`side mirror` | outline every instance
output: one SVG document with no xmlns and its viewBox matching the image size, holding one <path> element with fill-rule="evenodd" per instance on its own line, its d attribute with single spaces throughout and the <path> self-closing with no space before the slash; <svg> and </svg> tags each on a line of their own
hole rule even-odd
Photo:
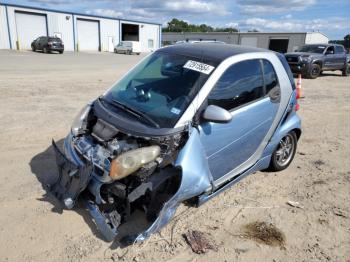
<svg viewBox="0 0 350 262">
<path fill-rule="evenodd" d="M 333 54 L 334 54 L 334 51 L 330 50 L 328 51 L 326 51 L 326 55 Z"/>
<path fill-rule="evenodd" d="M 202 117 L 206 120 L 210 122 L 219 123 L 227 123 L 231 121 L 232 117 L 232 115 L 226 110 L 220 107 L 213 105 L 209 105 L 205 110 Z"/>
</svg>

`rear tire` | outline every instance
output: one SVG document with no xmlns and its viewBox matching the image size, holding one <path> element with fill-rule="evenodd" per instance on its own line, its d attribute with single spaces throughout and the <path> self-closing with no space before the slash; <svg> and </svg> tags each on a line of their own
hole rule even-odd
<svg viewBox="0 0 350 262">
<path fill-rule="evenodd" d="M 32 51 L 35 52 L 36 50 L 35 46 L 33 44 L 32 46 Z"/>
<path fill-rule="evenodd" d="M 297 136 L 295 132 L 291 131 L 285 135 L 280 141 L 279 144 L 272 155 L 269 170 L 277 172 L 277 171 L 281 171 L 285 169 L 290 165 L 294 158 L 296 152 L 297 146 Z"/>
<path fill-rule="evenodd" d="M 349 76 L 350 74 L 350 67 L 349 63 L 345 63 L 347 64 L 345 65 L 343 70 L 342 71 L 342 75 L 345 76 Z"/>
<path fill-rule="evenodd" d="M 60 54 L 63 54 L 65 52 L 63 51 L 59 51 Z"/>
<path fill-rule="evenodd" d="M 310 70 L 310 72 L 308 74 L 308 78 L 313 79 L 315 79 L 320 75 L 321 69 L 320 65 L 316 64 L 312 64 Z"/>
<path fill-rule="evenodd" d="M 48 52 L 48 51 L 47 47 L 45 47 L 44 46 L 43 51 L 46 55 Z"/>
</svg>

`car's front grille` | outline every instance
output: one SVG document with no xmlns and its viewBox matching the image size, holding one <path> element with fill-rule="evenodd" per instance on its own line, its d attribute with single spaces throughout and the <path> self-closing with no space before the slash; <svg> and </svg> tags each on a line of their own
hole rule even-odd
<svg viewBox="0 0 350 262">
<path fill-rule="evenodd" d="M 297 56 L 286 56 L 287 62 L 290 63 L 298 63 L 299 61 L 299 57 Z"/>
</svg>

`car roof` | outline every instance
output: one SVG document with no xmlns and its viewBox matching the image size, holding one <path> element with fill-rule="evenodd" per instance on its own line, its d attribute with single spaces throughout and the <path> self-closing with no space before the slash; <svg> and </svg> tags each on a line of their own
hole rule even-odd
<svg viewBox="0 0 350 262">
<path fill-rule="evenodd" d="M 306 44 L 303 46 L 327 46 L 325 47 L 332 46 L 343 46 L 339 44 L 335 44 L 323 43 L 316 43 L 314 44 Z"/>
<path fill-rule="evenodd" d="M 210 43 L 205 43 L 199 42 L 201 43 L 183 44 L 173 45 L 159 49 L 159 52 L 165 52 L 173 54 L 179 54 L 194 57 L 203 60 L 208 61 L 212 61 L 217 63 L 221 62 L 227 58 L 237 55 L 246 53 L 259 52 L 272 52 L 272 51 L 265 49 L 258 48 L 246 46 L 226 44 Z"/>
</svg>

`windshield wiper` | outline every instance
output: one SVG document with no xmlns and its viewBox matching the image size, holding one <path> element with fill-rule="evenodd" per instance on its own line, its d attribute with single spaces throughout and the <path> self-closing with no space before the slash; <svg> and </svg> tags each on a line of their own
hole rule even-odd
<svg viewBox="0 0 350 262">
<path fill-rule="evenodd" d="M 142 112 L 130 107 L 129 106 L 122 103 L 116 100 L 112 99 L 111 102 L 118 107 L 142 120 L 143 119 L 144 119 L 149 123 L 153 125 L 154 127 L 159 128 L 160 128 L 159 124 L 156 122 L 151 118 Z M 107 102 L 109 102 L 108 100 Z"/>
</svg>

